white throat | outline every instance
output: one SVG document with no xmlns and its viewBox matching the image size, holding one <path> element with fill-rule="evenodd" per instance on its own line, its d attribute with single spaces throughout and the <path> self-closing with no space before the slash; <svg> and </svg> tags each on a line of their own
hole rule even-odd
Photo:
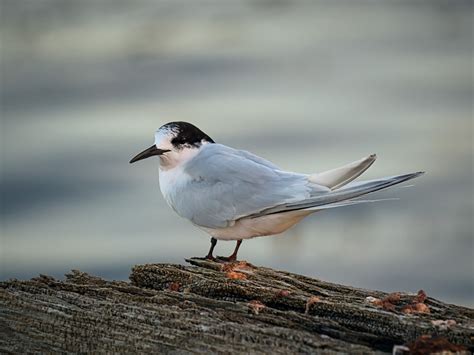
<svg viewBox="0 0 474 355">
<path fill-rule="evenodd" d="M 185 163 L 193 158 L 200 152 L 201 147 L 184 148 L 178 151 L 174 150 L 167 152 L 160 156 L 160 171 L 165 171 L 174 169 L 174 168 L 183 166 Z"/>
<path fill-rule="evenodd" d="M 169 206 L 174 209 L 174 200 L 176 191 L 178 191 L 182 185 L 186 183 L 190 177 L 183 172 L 187 162 L 194 158 L 200 151 L 202 147 L 200 147 L 188 148 L 184 148 L 178 151 L 174 150 L 167 152 L 160 156 L 159 181 L 160 189 Z"/>
</svg>

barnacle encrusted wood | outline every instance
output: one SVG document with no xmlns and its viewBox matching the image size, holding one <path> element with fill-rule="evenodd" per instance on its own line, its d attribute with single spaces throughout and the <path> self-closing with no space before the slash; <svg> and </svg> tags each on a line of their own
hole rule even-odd
<svg viewBox="0 0 474 355">
<path fill-rule="evenodd" d="M 388 295 L 382 292 L 354 288 L 240 262 L 226 265 L 204 260 L 190 259 L 191 266 L 168 264 L 135 265 L 130 276 L 131 282 L 107 281 L 75 270 L 62 281 L 44 275 L 28 281 L 12 280 L 0 283 L 0 352 L 22 353 L 27 352 L 148 352 L 273 353 L 330 353 L 335 352 L 372 353 L 378 350 L 391 352 L 395 345 L 430 344 L 469 351 L 474 349 L 474 310 L 440 302 L 420 292 L 411 294 L 399 293 Z M 409 348 L 398 346 L 399 352 Z"/>
</svg>

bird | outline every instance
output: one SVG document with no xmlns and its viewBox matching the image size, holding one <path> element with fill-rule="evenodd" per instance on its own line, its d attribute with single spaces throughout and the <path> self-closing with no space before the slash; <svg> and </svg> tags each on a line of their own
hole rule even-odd
<svg viewBox="0 0 474 355">
<path fill-rule="evenodd" d="M 211 245 L 208 253 L 203 259 L 216 260 L 235 263 L 242 241 L 250 238 L 280 234 L 313 213 L 325 209 L 376 201 L 359 199 L 361 196 L 399 184 L 422 175 L 423 171 L 363 181 L 353 181 L 372 165 L 377 158 L 374 154 L 334 169 L 318 173 L 308 174 L 286 171 L 269 161 L 247 151 L 232 148 L 223 144 L 217 143 L 208 135 L 191 123 L 180 121 L 165 123 L 155 132 L 153 145 L 133 157 L 130 164 L 154 156 L 159 157 L 159 183 L 161 192 L 168 205 L 179 215 L 206 232 L 211 236 Z M 214 257 L 214 249 L 218 240 L 236 240 L 235 251 L 228 257 Z"/>
</svg>

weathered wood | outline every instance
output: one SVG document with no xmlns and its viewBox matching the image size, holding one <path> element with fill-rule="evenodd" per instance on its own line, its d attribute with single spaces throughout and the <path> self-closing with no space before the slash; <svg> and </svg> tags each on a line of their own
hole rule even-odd
<svg viewBox="0 0 474 355">
<path fill-rule="evenodd" d="M 121 352 L 190 353 L 199 352 L 222 353 L 324 353 L 343 352 L 358 353 L 391 352 L 394 346 L 410 343 L 422 335 L 435 336 L 472 351 L 474 335 L 474 310 L 411 294 L 392 294 L 349 287 L 245 263 L 223 264 L 191 258 L 191 266 L 152 264 L 135 266 L 130 277 L 131 282 L 108 281 L 77 271 L 67 275 L 64 282 L 44 275 L 28 281 L 12 280 L 0 283 L 0 351 L 13 353 L 36 352 Z"/>
</svg>

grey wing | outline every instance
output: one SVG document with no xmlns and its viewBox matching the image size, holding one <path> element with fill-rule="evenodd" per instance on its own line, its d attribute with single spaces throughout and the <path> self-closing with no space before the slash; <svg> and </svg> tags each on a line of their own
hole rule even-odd
<svg viewBox="0 0 474 355">
<path fill-rule="evenodd" d="M 210 228 L 223 228 L 231 225 L 238 219 L 284 203 L 289 203 L 303 200 L 322 192 L 328 192 L 328 188 L 309 183 L 307 175 L 284 172 L 271 163 L 250 153 L 237 150 L 218 144 L 210 144 L 202 147 L 201 152 L 185 165 L 184 171 L 188 178 L 186 182 L 177 188 L 171 197 L 176 212 L 197 225 Z"/>
<path fill-rule="evenodd" d="M 239 155 L 256 163 L 264 166 L 274 170 L 281 170 L 280 168 L 271 162 L 254 154 L 247 151 L 241 150 L 236 150 L 236 151 Z"/>
</svg>

